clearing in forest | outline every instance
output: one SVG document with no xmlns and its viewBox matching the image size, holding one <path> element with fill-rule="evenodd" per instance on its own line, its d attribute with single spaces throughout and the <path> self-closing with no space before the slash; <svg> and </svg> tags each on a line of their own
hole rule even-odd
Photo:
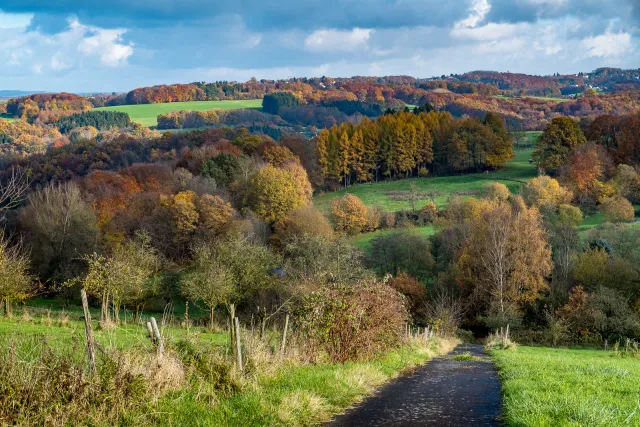
<svg viewBox="0 0 640 427">
<path fill-rule="evenodd" d="M 254 100 L 241 100 L 207 101 L 175 102 L 170 103 L 148 104 L 125 105 L 95 108 L 94 111 L 116 111 L 128 113 L 132 121 L 139 123 L 145 126 L 152 127 L 157 125 L 157 116 L 160 114 L 165 114 L 170 112 L 184 110 L 205 111 L 215 109 L 222 109 L 226 110 L 247 108 L 260 109 L 262 106 L 262 99 L 256 99 Z"/>
</svg>

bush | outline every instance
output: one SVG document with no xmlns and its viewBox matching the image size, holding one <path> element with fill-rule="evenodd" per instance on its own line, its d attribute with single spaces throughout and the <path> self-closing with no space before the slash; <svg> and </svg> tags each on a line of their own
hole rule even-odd
<svg viewBox="0 0 640 427">
<path fill-rule="evenodd" d="M 636 215 L 632 204 L 626 198 L 619 196 L 607 198 L 602 201 L 601 208 L 604 213 L 607 220 L 614 223 L 618 223 L 632 221 Z"/>
<path fill-rule="evenodd" d="M 332 214 L 337 232 L 338 231 L 345 232 L 348 234 L 357 234 L 367 227 L 369 218 L 368 209 L 358 197 L 350 194 L 346 194 L 343 198 L 332 202 Z"/>
<path fill-rule="evenodd" d="M 423 207 L 419 213 L 419 221 L 425 224 L 431 224 L 435 222 L 438 216 L 438 209 L 435 203 L 431 202 Z"/>
<path fill-rule="evenodd" d="M 301 327 L 303 332 L 310 340 L 310 345 L 326 353 L 332 362 L 344 363 L 348 361 L 368 359 L 398 346 L 402 340 L 408 316 L 404 299 L 398 292 L 385 283 L 372 281 L 359 283 L 354 285 L 331 285 L 309 296 L 305 302 L 301 315 Z"/>
<path fill-rule="evenodd" d="M 407 305 L 410 313 L 415 321 L 424 317 L 425 313 L 426 288 L 424 284 L 407 274 L 403 272 L 401 274 L 388 280 L 387 284 L 403 295 L 404 295 L 407 300 Z"/>
<path fill-rule="evenodd" d="M 500 200 L 505 201 L 511 196 L 510 191 L 507 186 L 498 182 L 494 182 L 487 185 L 486 188 L 487 198 Z"/>
</svg>

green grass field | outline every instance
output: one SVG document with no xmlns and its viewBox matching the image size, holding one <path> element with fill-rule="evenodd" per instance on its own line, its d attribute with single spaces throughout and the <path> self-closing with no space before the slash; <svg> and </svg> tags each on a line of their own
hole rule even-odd
<svg viewBox="0 0 640 427">
<path fill-rule="evenodd" d="M 132 121 L 142 124 L 142 125 L 152 127 L 157 125 L 157 116 L 160 114 L 165 114 L 173 111 L 186 110 L 205 111 L 213 109 L 223 109 L 227 110 L 231 109 L 254 108 L 259 109 L 262 105 L 262 99 L 254 100 L 240 100 L 218 101 L 202 101 L 149 104 L 127 105 L 95 108 L 94 111 L 117 111 L 129 113 Z"/>
<path fill-rule="evenodd" d="M 409 191 L 411 183 L 415 184 L 420 192 L 431 192 L 436 191 L 440 194 L 434 199 L 439 208 L 444 208 L 449 197 L 457 192 L 466 191 L 476 191 L 481 192 L 488 183 L 498 181 L 502 182 L 509 187 L 512 192 L 517 192 L 524 183 L 537 175 L 536 167 L 528 162 L 531 156 L 532 150 L 525 150 L 516 152 L 515 158 L 510 161 L 501 169 L 495 172 L 463 175 L 405 179 L 369 184 L 360 184 L 336 192 L 323 194 L 314 198 L 314 206 L 327 214 L 330 209 L 330 205 L 333 200 L 343 197 L 346 192 L 357 196 L 368 206 L 379 205 L 385 209 L 391 211 L 407 210 L 411 208 L 410 203 L 406 201 L 392 200 L 388 193 L 392 191 Z M 431 200 L 425 199 L 418 202 L 419 207 Z"/>
<path fill-rule="evenodd" d="M 387 230 L 382 230 L 370 233 L 365 233 L 354 236 L 351 240 L 354 244 L 367 253 L 371 247 L 372 240 L 377 237 L 391 234 L 399 230 L 395 229 L 389 229 Z M 435 228 L 430 225 L 429 226 L 419 227 L 415 227 L 419 232 L 426 237 L 429 237 L 435 234 Z"/>
<path fill-rule="evenodd" d="M 219 426 L 273 426 L 277 425 L 308 426 L 325 421 L 373 393 L 375 389 L 407 369 L 422 364 L 434 355 L 448 352 L 452 343 L 436 339 L 428 342 L 416 342 L 388 352 L 370 361 L 341 364 L 323 362 L 315 364 L 301 362 L 294 356 L 285 360 L 259 352 L 252 358 L 246 354 L 247 374 L 232 373 L 239 388 L 229 394 L 216 394 L 212 400 L 208 397 L 212 390 L 200 388 L 202 383 L 185 384 L 182 388 L 162 395 L 148 406 L 143 413 L 128 413 L 126 418 L 141 420 L 139 425 L 194 426 L 212 425 Z M 45 342 L 54 353 L 67 353 L 72 349 L 81 360 L 85 341 L 84 323 L 79 320 L 79 307 L 72 306 L 69 311 L 62 312 L 58 304 L 36 299 L 28 308 L 30 315 L 24 316 L 22 308 L 16 309 L 12 318 L 0 317 L 0 343 L 31 342 L 34 336 L 38 342 Z M 144 326 L 138 323 L 117 326 L 108 330 L 101 330 L 94 320 L 94 333 L 98 344 L 108 352 L 115 349 L 141 354 L 154 354 Z M 186 339 L 208 352 L 228 355 L 228 334 L 224 332 L 211 332 L 203 328 L 171 326 L 164 329 L 166 348 L 173 353 L 177 341 Z M 279 332 L 268 331 L 267 347 L 277 348 L 280 341 Z M 248 339 L 249 330 L 245 330 L 242 336 Z M 92 308 L 92 314 L 97 318 L 97 308 Z M 293 335 L 290 339 L 294 347 L 296 339 Z"/>
<path fill-rule="evenodd" d="M 516 350 L 503 350 L 491 352 L 502 378 L 504 405 L 504 420 L 508 426 L 636 426 L 640 425 L 640 376 L 640 360 L 632 358 L 620 358 L 609 352 L 594 350 L 578 350 L 520 347 Z"/>
</svg>

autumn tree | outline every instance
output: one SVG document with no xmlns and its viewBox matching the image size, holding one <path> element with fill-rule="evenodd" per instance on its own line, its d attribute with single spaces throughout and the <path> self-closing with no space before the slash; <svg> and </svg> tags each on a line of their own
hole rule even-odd
<svg viewBox="0 0 640 427">
<path fill-rule="evenodd" d="M 551 253 L 538 211 L 534 208 L 526 208 L 518 213 L 511 204 L 499 201 L 490 201 L 483 209 L 480 215 L 472 221 L 470 235 L 463 247 L 458 262 L 460 274 L 459 279 L 468 293 L 485 309 L 495 325 L 504 325 L 519 317 L 520 309 L 536 300 L 546 287 L 545 279 L 551 270 Z"/>
<path fill-rule="evenodd" d="M 554 173 L 558 168 L 566 163 L 569 156 L 575 148 L 587 141 L 581 129 L 574 119 L 566 117 L 559 117 L 553 119 L 550 124 L 546 127 L 542 135 L 538 138 L 533 156 L 541 170 Z"/>
<path fill-rule="evenodd" d="M 31 296 L 34 290 L 34 282 L 33 278 L 29 272 L 30 268 L 29 258 L 25 252 L 21 244 L 11 244 L 4 235 L 0 235 L 0 308 L 4 307 L 4 314 L 9 317 L 12 311 L 11 306 L 13 302 L 22 302 Z"/>
<path fill-rule="evenodd" d="M 275 237 L 281 244 L 285 244 L 297 236 L 308 235 L 331 237 L 334 233 L 331 225 L 326 217 L 323 213 L 311 206 L 306 206 L 297 209 L 277 223 L 275 227 Z"/>
<path fill-rule="evenodd" d="M 210 327 L 214 327 L 214 316 L 216 308 L 221 304 L 231 300 L 234 293 L 234 284 L 232 274 L 219 259 L 215 257 L 212 248 L 207 245 L 200 245 L 194 251 L 193 264 L 183 277 L 181 281 L 181 292 L 184 297 L 193 302 L 197 302 L 202 301 L 209 310 L 210 316 Z"/>
<path fill-rule="evenodd" d="M 153 283 L 149 283 L 149 278 L 158 271 L 160 264 L 157 254 L 151 246 L 149 237 L 145 233 L 139 232 L 135 238 L 115 248 L 111 255 L 103 255 L 95 252 L 83 257 L 88 267 L 86 275 L 72 279 L 68 284 L 73 285 L 77 282 L 89 293 L 99 298 L 101 302 L 101 322 L 108 327 L 111 323 L 111 307 L 113 310 L 114 320 L 119 323 L 119 312 L 123 303 L 131 302 L 138 311 L 144 301 L 154 293 Z"/>
<path fill-rule="evenodd" d="M 69 184 L 51 185 L 29 196 L 29 204 L 20 212 L 20 226 L 30 247 L 31 261 L 34 268 L 42 280 L 51 280 L 54 284 L 59 285 L 81 273 L 82 267 L 76 260 L 93 251 L 96 246 L 98 237 L 95 214 L 89 205 L 84 199 L 77 185 Z"/>
<path fill-rule="evenodd" d="M 306 203 L 308 197 L 305 193 L 306 189 L 301 187 L 300 183 L 296 181 L 292 173 L 285 170 L 268 165 L 255 174 L 249 181 L 247 194 L 245 198 L 245 205 L 270 224 L 275 223 Z M 299 176 L 301 180 L 303 176 Z"/>
<path fill-rule="evenodd" d="M 522 195 L 527 204 L 534 207 L 549 206 L 547 205 L 556 206 L 570 203 L 573 198 L 573 194 L 561 186 L 557 180 L 548 176 L 542 176 L 531 179 L 522 190 Z"/>
<path fill-rule="evenodd" d="M 336 229 L 338 231 L 345 232 L 348 234 L 356 234 L 362 231 L 367 226 L 368 220 L 368 209 L 358 197 L 347 193 L 341 199 L 333 200 L 331 210 Z"/>
<path fill-rule="evenodd" d="M 630 221 L 634 220 L 635 214 L 633 205 L 626 198 L 619 196 L 604 199 L 601 205 L 601 209 L 604 213 L 607 220 L 614 223 L 618 223 Z"/>
</svg>

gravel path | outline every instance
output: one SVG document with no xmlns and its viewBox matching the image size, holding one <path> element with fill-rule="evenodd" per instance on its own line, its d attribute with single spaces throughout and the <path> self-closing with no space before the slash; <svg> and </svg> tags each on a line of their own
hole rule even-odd
<svg viewBox="0 0 640 427">
<path fill-rule="evenodd" d="M 498 418 L 500 414 L 501 400 L 499 377 L 491 361 L 483 354 L 481 345 L 463 344 L 456 347 L 452 353 L 432 360 L 409 375 L 400 378 L 385 386 L 377 393 L 346 413 L 335 418 L 326 427 L 354 427 L 358 426 L 377 427 L 383 426 L 406 427 L 431 426 L 445 427 L 452 426 L 499 426 Z M 474 360 L 457 360 L 453 358 L 465 354 L 472 355 Z"/>
</svg>

